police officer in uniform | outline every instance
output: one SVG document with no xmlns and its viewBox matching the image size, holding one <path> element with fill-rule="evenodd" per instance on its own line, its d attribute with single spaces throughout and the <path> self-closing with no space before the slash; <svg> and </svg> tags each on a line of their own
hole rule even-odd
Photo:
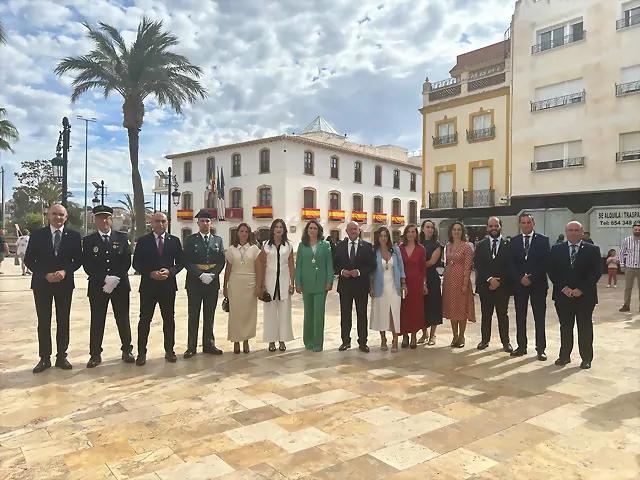
<svg viewBox="0 0 640 480">
<path fill-rule="evenodd" d="M 130 308 L 130 283 L 128 277 L 128 272 L 131 266 L 131 254 L 127 234 L 111 230 L 113 208 L 99 204 L 93 210 L 94 218 L 97 231 L 83 238 L 83 267 L 88 276 L 88 295 L 91 313 L 90 334 L 90 358 L 87 364 L 87 368 L 94 368 L 102 362 L 101 356 L 108 304 L 111 303 L 122 345 L 122 360 L 126 363 L 134 363 L 135 359 L 132 354 L 132 343 L 129 312 Z"/>
<path fill-rule="evenodd" d="M 200 211 L 196 216 L 198 223 L 199 232 L 187 237 L 184 242 L 184 264 L 187 271 L 186 288 L 188 299 L 188 336 L 187 349 L 184 354 L 185 359 L 193 357 L 197 350 L 198 334 L 201 306 L 203 311 L 203 352 L 220 356 L 223 352 L 215 346 L 215 340 L 213 332 L 214 318 L 220 286 L 219 276 L 225 264 L 223 241 L 221 237 L 211 233 L 211 214 L 206 211 Z"/>
</svg>

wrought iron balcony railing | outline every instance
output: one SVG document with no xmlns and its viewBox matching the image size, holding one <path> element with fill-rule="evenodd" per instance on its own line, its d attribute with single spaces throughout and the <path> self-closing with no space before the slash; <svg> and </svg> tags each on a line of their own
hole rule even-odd
<svg viewBox="0 0 640 480">
<path fill-rule="evenodd" d="M 565 36 L 559 39 L 553 38 L 551 40 L 540 43 L 531 47 L 531 53 L 535 54 L 572 43 L 586 39 L 586 31 L 582 30 Z"/>
<path fill-rule="evenodd" d="M 491 139 L 495 138 L 495 126 L 483 129 L 472 130 L 472 131 L 467 130 L 467 141 L 470 142 L 476 141 L 484 139 Z"/>
<path fill-rule="evenodd" d="M 635 14 L 637 15 L 631 15 L 616 21 L 616 29 L 619 30 L 627 28 L 636 25 L 640 24 L 640 14 Z"/>
<path fill-rule="evenodd" d="M 546 161 L 534 162 L 531 163 L 531 171 L 537 171 L 557 169 L 580 167 L 583 167 L 585 163 L 585 157 L 574 157 L 570 158 L 551 160 Z"/>
<path fill-rule="evenodd" d="M 636 93 L 640 92 L 640 80 L 636 80 L 638 81 L 629 82 L 621 84 L 616 84 L 615 89 L 616 87 L 616 96 L 623 96 L 632 93 Z"/>
<path fill-rule="evenodd" d="M 640 150 L 635 150 L 631 151 L 619 152 L 616 155 L 616 162 L 618 163 L 627 161 L 640 160 Z"/>
<path fill-rule="evenodd" d="M 531 102 L 531 112 L 555 108 L 572 104 L 583 103 L 585 102 L 586 94 L 586 90 L 581 92 L 557 97 L 534 102 Z"/>
<path fill-rule="evenodd" d="M 482 207 L 491 207 L 495 206 L 495 189 L 484 189 L 482 190 L 477 190 L 467 191 L 463 190 L 463 208 Z"/>
<path fill-rule="evenodd" d="M 457 208 L 457 192 L 453 191 L 445 192 L 429 193 L 429 209 L 440 209 Z"/>
<path fill-rule="evenodd" d="M 458 141 L 458 133 L 453 133 L 455 134 L 441 136 L 437 137 L 432 137 L 433 139 L 433 146 L 440 146 L 445 145 L 456 144 Z"/>
</svg>

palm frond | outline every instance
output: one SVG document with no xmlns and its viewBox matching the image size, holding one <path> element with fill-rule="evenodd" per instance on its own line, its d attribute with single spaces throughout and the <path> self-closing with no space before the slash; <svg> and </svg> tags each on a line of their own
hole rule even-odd
<svg viewBox="0 0 640 480">
<path fill-rule="evenodd" d="M 3 26 L 1 22 L 0 24 L 0 44 L 6 44 L 6 34 Z"/>
<path fill-rule="evenodd" d="M 8 151 L 14 153 L 12 148 L 10 142 L 18 142 L 20 137 L 17 129 L 13 123 L 3 118 L 5 117 L 7 112 L 5 108 L 0 108 L 0 151 Z"/>
</svg>

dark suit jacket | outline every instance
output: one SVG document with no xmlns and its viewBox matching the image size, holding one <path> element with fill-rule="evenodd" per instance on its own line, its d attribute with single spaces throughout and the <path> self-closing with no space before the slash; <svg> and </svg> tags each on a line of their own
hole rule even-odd
<svg viewBox="0 0 640 480">
<path fill-rule="evenodd" d="M 53 242 L 53 237 L 49 224 L 47 226 L 34 231 L 31 235 L 29 243 L 25 254 L 24 263 L 32 273 L 31 288 L 35 290 L 53 287 L 75 289 L 74 274 L 81 266 L 82 258 L 82 239 L 81 234 L 65 226 L 63 230 L 58 255 L 54 255 Z M 63 269 L 66 273 L 64 280 L 53 284 L 46 280 L 46 275 Z"/>
<path fill-rule="evenodd" d="M 140 274 L 141 278 L 139 292 L 154 290 L 158 288 L 166 288 L 173 291 L 177 291 L 176 275 L 183 269 L 183 250 L 179 239 L 175 236 L 166 233 L 163 249 L 163 256 L 159 255 L 154 232 L 138 238 L 133 258 L 133 267 Z M 170 277 L 166 280 L 153 280 L 150 273 L 165 268 L 170 271 Z"/>
<path fill-rule="evenodd" d="M 337 288 L 338 292 L 349 290 L 355 291 L 360 290 L 368 292 L 370 284 L 370 275 L 376 271 L 376 260 L 371 243 L 358 239 L 359 244 L 355 259 L 352 263 L 349 258 L 350 244 L 348 237 L 336 244 L 334 255 L 334 273 L 339 276 L 338 284 Z M 342 270 L 351 270 L 356 269 L 360 271 L 360 276 L 346 278 L 340 275 Z"/>
<path fill-rule="evenodd" d="M 578 301 L 594 305 L 598 303 L 597 284 L 602 272 L 600 252 L 599 247 L 583 241 L 579 247 L 577 256 L 573 267 L 571 267 L 569 246 L 567 242 L 554 245 L 551 249 L 548 266 L 548 275 L 553 284 L 553 301 Z M 580 298 L 568 298 L 562 292 L 563 287 L 576 288 L 584 293 Z"/>
<path fill-rule="evenodd" d="M 541 289 L 548 290 L 547 268 L 550 251 L 550 241 L 547 236 L 534 232 L 530 239 L 530 245 L 528 254 L 525 253 L 524 244 L 524 238 L 522 234 L 517 235 L 511 239 L 509 252 L 510 256 L 511 278 L 514 290 L 525 289 Z M 529 280 L 533 283 L 528 287 L 523 286 L 520 281 L 527 274 L 529 274 Z"/>
<path fill-rule="evenodd" d="M 131 254 L 127 234 L 111 230 L 108 246 L 104 244 L 101 234 L 97 232 L 83 238 L 83 267 L 88 276 L 88 294 L 102 291 L 107 274 L 121 279 L 114 292 L 127 292 L 131 290 L 128 274 L 131 264 Z"/>
<path fill-rule="evenodd" d="M 491 277 L 496 277 L 500 278 L 500 286 L 497 290 L 505 290 L 509 288 L 510 278 L 509 259 L 510 261 L 510 243 L 503 237 L 500 242 L 497 254 L 495 260 L 492 256 L 491 248 L 493 239 L 488 236 L 477 244 L 474 254 L 474 264 L 476 271 L 476 292 L 480 294 L 490 292 L 488 279 Z"/>
</svg>

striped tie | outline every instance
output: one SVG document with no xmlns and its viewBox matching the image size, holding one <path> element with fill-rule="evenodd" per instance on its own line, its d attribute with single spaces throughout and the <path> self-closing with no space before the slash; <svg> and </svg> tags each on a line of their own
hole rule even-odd
<svg viewBox="0 0 640 480">
<path fill-rule="evenodd" d="M 572 268 L 574 267 L 574 265 L 577 255 L 577 245 L 571 245 L 570 263 Z"/>
<path fill-rule="evenodd" d="M 59 251 L 59 247 L 61 242 L 61 234 L 60 230 L 56 230 L 54 234 L 54 252 L 55 256 L 57 256 Z"/>
</svg>

